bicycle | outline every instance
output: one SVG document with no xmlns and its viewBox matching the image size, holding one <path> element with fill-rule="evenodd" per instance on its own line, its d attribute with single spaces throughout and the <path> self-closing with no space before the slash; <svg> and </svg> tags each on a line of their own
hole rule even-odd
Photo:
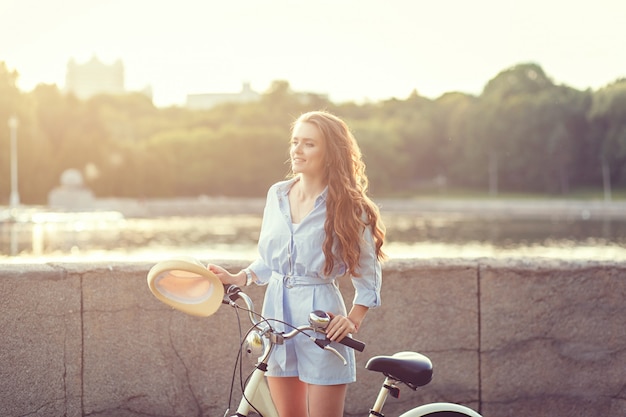
<svg viewBox="0 0 626 417">
<path fill-rule="evenodd" d="M 329 315 L 320 310 L 312 311 L 309 317 L 309 325 L 295 327 L 284 322 L 289 331 L 279 332 L 272 327 L 273 320 L 265 318 L 256 312 L 252 299 L 239 287 L 232 285 L 225 285 L 199 261 L 191 258 L 160 261 L 149 270 L 147 277 L 149 289 L 157 299 L 174 308 L 190 315 L 207 317 L 215 313 L 222 304 L 246 312 L 252 325 L 243 339 L 237 361 L 244 352 L 259 359 L 251 374 L 242 385 L 242 396 L 234 417 L 247 417 L 252 411 L 263 417 L 278 417 L 265 377 L 268 360 L 275 346 L 295 337 L 307 337 L 320 348 L 328 351 L 345 364 L 343 356 L 332 347 L 324 331 L 330 320 Z M 413 390 L 428 384 L 432 380 L 433 366 L 429 358 L 417 352 L 398 352 L 389 356 L 376 356 L 369 359 L 365 367 L 370 371 L 382 373 L 385 378 L 379 392 L 369 413 L 369 417 L 384 417 L 382 410 L 388 396 L 398 397 L 401 384 Z M 482 417 L 479 413 L 467 407 L 452 403 L 440 402 L 420 405 L 404 413 L 400 417 Z M 365 346 L 362 342 L 350 337 L 345 337 L 340 343 L 362 352 Z M 224 415 L 230 411 L 230 405 Z"/>
</svg>

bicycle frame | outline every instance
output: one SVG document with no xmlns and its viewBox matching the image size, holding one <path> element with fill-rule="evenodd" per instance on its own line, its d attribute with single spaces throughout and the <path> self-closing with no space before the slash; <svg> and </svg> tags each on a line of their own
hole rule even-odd
<svg viewBox="0 0 626 417">
<path fill-rule="evenodd" d="M 237 409 L 237 416 L 248 416 L 251 409 L 256 409 L 263 417 L 280 417 L 272 400 L 267 382 L 265 378 L 265 372 L 257 367 L 253 373 L 249 381 L 246 385 L 244 393 Z"/>
<path fill-rule="evenodd" d="M 275 346 L 303 332 L 320 347 L 333 353 L 345 362 L 344 358 L 333 348 L 328 345 L 328 339 L 317 339 L 309 335 L 307 331 L 323 333 L 329 318 L 318 316 L 326 313 L 316 311 L 311 313 L 309 326 L 301 326 L 286 333 L 277 333 L 269 326 L 268 322 L 255 312 L 252 300 L 236 286 L 224 286 L 216 276 L 196 260 L 186 258 L 161 262 L 155 265 L 148 273 L 148 285 L 151 291 L 160 301 L 188 314 L 200 316 L 210 316 L 218 309 L 220 304 L 226 304 L 236 308 L 242 308 L 235 302 L 242 299 L 252 325 L 248 335 L 253 337 L 250 352 L 260 355 L 256 366 L 243 390 L 241 399 L 234 417 L 246 417 L 253 409 L 264 417 L 280 417 L 272 400 L 266 378 L 267 364 Z M 397 397 L 401 383 L 414 390 L 429 383 L 432 377 L 432 364 L 427 357 L 415 352 L 399 352 L 390 356 L 379 356 L 370 358 L 366 365 L 366 369 L 382 373 L 386 377 L 369 414 L 370 417 L 383 417 L 382 409 L 389 395 Z M 482 417 L 478 413 L 464 406 L 451 403 L 432 403 L 419 406 L 404 413 L 399 417 Z M 340 342 L 361 351 L 364 346 L 361 342 L 348 337 Z"/>
<path fill-rule="evenodd" d="M 253 409 L 259 412 L 263 417 L 279 417 L 278 413 L 272 399 L 265 375 L 267 368 L 267 362 L 273 350 L 275 342 L 270 338 L 268 345 L 264 345 L 264 350 L 256 366 L 245 387 L 238 407 L 236 416 L 248 416 L 249 412 Z M 242 299 L 248 308 L 249 318 L 256 328 L 260 323 L 255 319 L 253 305 L 252 301 L 245 293 L 237 292 L 237 298 Z M 236 301 L 229 299 L 227 303 L 234 306 Z"/>
</svg>

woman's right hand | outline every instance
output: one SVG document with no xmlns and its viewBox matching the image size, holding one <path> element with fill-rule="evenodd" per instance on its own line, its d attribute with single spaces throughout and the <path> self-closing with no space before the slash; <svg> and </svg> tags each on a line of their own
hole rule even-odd
<svg viewBox="0 0 626 417">
<path fill-rule="evenodd" d="M 245 273 L 240 272 L 235 275 L 230 273 L 225 269 L 218 265 L 210 264 L 206 267 L 217 276 L 223 284 L 227 284 L 228 285 L 233 284 L 239 286 L 244 286 L 246 282 L 246 278 Z"/>
</svg>

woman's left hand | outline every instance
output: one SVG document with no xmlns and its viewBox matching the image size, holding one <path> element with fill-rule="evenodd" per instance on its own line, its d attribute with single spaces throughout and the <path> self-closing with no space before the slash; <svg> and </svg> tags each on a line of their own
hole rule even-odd
<svg viewBox="0 0 626 417">
<path fill-rule="evenodd" d="M 328 311 L 328 315 L 330 316 L 331 320 L 329 324 L 326 329 L 326 334 L 328 338 L 332 341 L 340 341 L 345 337 L 352 333 L 356 333 L 357 329 L 356 325 L 347 317 L 342 315 L 336 315 Z"/>
</svg>

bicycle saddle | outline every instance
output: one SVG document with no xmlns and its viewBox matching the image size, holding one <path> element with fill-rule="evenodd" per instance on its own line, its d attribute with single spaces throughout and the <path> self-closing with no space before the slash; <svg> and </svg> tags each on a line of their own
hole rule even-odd
<svg viewBox="0 0 626 417">
<path fill-rule="evenodd" d="M 429 358 L 419 353 L 413 352 L 398 352 L 391 356 L 377 356 L 370 358 L 366 364 L 366 369 L 383 373 L 386 376 L 406 384 L 413 389 L 427 384 L 432 380 L 433 368 L 432 363 Z"/>
</svg>

